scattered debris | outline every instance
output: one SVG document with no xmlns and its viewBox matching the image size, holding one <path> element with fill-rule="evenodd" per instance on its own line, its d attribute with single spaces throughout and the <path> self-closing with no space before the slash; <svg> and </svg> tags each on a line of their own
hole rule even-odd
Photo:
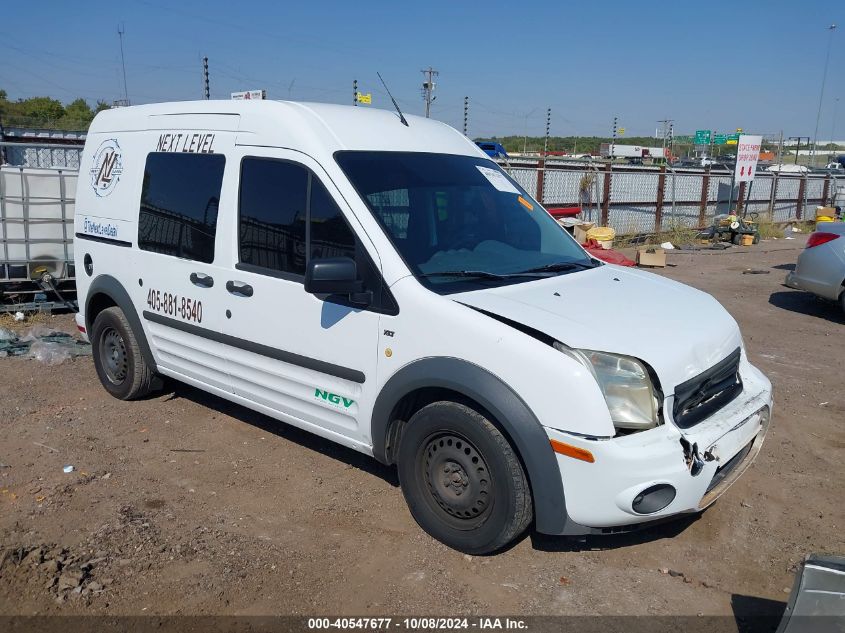
<svg viewBox="0 0 845 633">
<path fill-rule="evenodd" d="M 67 465 L 63 467 L 63 472 L 67 474 L 70 473 L 72 473 L 75 469 L 73 465 Z"/>
<path fill-rule="evenodd" d="M 659 245 L 665 250 L 671 250 L 675 249 L 675 247 L 671 242 L 667 241 Z"/>
<path fill-rule="evenodd" d="M 25 320 L 25 314 L 19 311 L 14 314 L 14 320 L 17 322 L 21 322 Z"/>
<path fill-rule="evenodd" d="M 668 572 L 670 576 L 675 577 L 684 577 L 684 573 L 669 568 Z"/>
<path fill-rule="evenodd" d="M 4 328 L 0 333 L 0 357 L 29 357 L 49 365 L 57 365 L 70 358 L 92 354 L 90 344 L 67 333 L 55 331 L 43 326 L 35 325 L 24 336 L 19 337 L 13 332 Z"/>
<path fill-rule="evenodd" d="M 745 269 L 742 274 L 770 274 L 771 270 L 761 269 Z"/>
<path fill-rule="evenodd" d="M 59 450 L 50 446 L 37 442 L 33 442 L 34 445 L 50 450 L 50 451 L 58 453 L 60 451 Z"/>
<path fill-rule="evenodd" d="M 561 576 L 559 579 L 560 585 L 564 586 L 568 586 L 571 584 L 571 580 L 565 576 Z"/>
</svg>

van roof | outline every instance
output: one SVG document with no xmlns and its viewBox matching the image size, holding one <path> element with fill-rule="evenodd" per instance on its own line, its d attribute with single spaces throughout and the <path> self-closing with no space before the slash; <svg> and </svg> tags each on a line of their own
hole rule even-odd
<svg viewBox="0 0 845 633">
<path fill-rule="evenodd" d="M 409 126 L 403 125 L 396 112 L 389 110 L 318 103 L 260 100 L 208 100 L 200 101 L 164 103 L 108 109 L 98 114 L 91 125 L 89 135 L 125 132 L 171 130 L 213 130 L 237 132 L 237 144 L 282 147 L 300 150 L 313 155 L 341 150 L 401 151 L 434 152 L 477 156 L 480 152 L 473 143 L 452 127 L 434 120 L 405 114 Z"/>
</svg>

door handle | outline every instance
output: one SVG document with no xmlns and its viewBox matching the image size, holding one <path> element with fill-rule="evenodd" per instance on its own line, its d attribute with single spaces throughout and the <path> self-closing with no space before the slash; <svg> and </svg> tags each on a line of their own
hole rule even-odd
<svg viewBox="0 0 845 633">
<path fill-rule="evenodd" d="M 189 278 L 192 284 L 200 287 L 209 288 L 214 285 L 214 281 L 212 277 L 201 273 L 192 272 Z"/>
<path fill-rule="evenodd" d="M 236 296 L 249 297 L 253 296 L 253 289 L 251 285 L 230 280 L 226 284 L 226 288 L 228 292 Z"/>
</svg>

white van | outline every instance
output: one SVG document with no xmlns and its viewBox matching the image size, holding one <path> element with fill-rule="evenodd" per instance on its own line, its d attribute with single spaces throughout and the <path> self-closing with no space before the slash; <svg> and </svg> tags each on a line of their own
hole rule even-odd
<svg viewBox="0 0 845 633">
<path fill-rule="evenodd" d="M 737 323 L 710 295 L 649 273 L 607 265 L 590 257 L 517 182 L 456 130 L 432 120 L 361 107 L 265 101 L 201 102 L 120 108 L 99 113 L 91 127 L 82 160 L 75 224 L 80 329 L 91 339 L 97 373 L 107 391 L 122 400 L 146 396 L 161 376 L 169 376 L 397 466 L 402 489 L 414 518 L 431 535 L 461 552 L 482 553 L 498 550 L 534 523 L 538 532 L 560 535 L 621 532 L 707 508 L 747 467 L 758 453 L 770 420 L 771 383 L 747 360 Z"/>
</svg>

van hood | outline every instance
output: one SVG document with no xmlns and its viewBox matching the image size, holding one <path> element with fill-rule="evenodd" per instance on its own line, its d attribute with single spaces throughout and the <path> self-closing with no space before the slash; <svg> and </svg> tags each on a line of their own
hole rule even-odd
<svg viewBox="0 0 845 633">
<path fill-rule="evenodd" d="M 648 363 L 657 374 L 666 395 L 672 393 L 677 385 L 713 366 L 741 345 L 741 336 L 737 324 L 727 311 L 709 294 L 651 273 L 610 265 L 603 265 L 596 268 L 513 285 L 455 294 L 450 298 L 462 304 L 537 330 L 571 347 L 633 356 Z"/>
</svg>

